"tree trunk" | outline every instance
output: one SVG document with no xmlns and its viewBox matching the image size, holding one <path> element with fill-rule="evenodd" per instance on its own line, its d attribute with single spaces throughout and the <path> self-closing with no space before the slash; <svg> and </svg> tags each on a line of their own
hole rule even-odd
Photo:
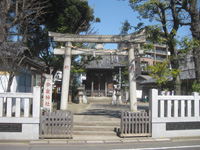
<svg viewBox="0 0 200 150">
<path fill-rule="evenodd" d="M 158 84 L 158 94 L 161 95 L 162 87 L 161 83 L 159 86 Z"/>
<path fill-rule="evenodd" d="M 14 77 L 14 73 L 13 72 L 9 74 L 9 78 L 7 86 L 7 88 L 6 92 L 11 92 L 11 87 Z"/>
<path fill-rule="evenodd" d="M 190 30 L 191 30 L 193 38 L 198 41 L 200 42 L 200 26 L 199 21 L 200 23 L 199 17 L 200 15 L 198 11 L 197 4 L 197 0 L 190 0 L 189 3 L 190 4 L 189 13 L 191 17 L 191 26 Z M 195 69 L 196 77 L 198 84 L 200 81 L 200 58 L 199 60 L 200 56 L 200 46 L 199 46 L 193 49 L 194 63 L 195 61 Z"/>
<path fill-rule="evenodd" d="M 6 21 L 6 10 L 5 1 L 1 1 L 0 6 L 1 7 L 0 11 L 1 17 L 0 32 L 1 36 L 0 37 L 0 42 L 4 42 L 6 38 L 6 24 L 7 26 Z"/>
<path fill-rule="evenodd" d="M 181 82 L 179 74 L 174 80 L 174 85 L 175 95 L 181 95 Z"/>
<path fill-rule="evenodd" d="M 197 83 L 200 83 L 200 58 L 199 60 L 200 56 L 200 47 L 196 47 L 198 48 L 194 48 L 193 51 L 194 61 L 195 67 L 195 71 Z"/>
<path fill-rule="evenodd" d="M 175 69 L 179 69 L 179 63 L 177 51 L 175 50 L 175 46 L 173 44 L 173 40 L 171 40 L 168 44 L 171 54 L 170 60 L 172 68 Z M 181 95 L 181 82 L 179 74 L 177 77 L 173 77 L 173 81 L 174 87 L 175 95 Z"/>
</svg>

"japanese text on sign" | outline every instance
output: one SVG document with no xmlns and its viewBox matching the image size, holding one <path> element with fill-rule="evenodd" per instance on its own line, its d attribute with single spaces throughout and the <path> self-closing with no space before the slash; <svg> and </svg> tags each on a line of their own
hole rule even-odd
<svg viewBox="0 0 200 150">
<path fill-rule="evenodd" d="M 43 100 L 44 98 L 43 106 L 44 108 L 50 110 L 51 111 L 52 96 L 52 76 L 50 75 L 45 75 L 46 78 L 44 86 L 44 95 Z"/>
</svg>

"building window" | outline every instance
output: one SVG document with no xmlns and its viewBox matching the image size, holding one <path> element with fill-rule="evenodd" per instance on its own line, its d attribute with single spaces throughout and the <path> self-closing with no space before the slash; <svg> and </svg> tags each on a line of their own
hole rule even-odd
<svg viewBox="0 0 200 150">
<path fill-rule="evenodd" d="M 26 76 L 27 75 L 23 73 L 19 73 L 19 79 L 20 83 L 19 81 L 19 86 L 25 86 L 26 80 L 25 82 Z"/>
<path fill-rule="evenodd" d="M 30 92 L 31 90 L 31 75 L 23 73 L 19 73 L 18 89 L 19 92 Z"/>
</svg>

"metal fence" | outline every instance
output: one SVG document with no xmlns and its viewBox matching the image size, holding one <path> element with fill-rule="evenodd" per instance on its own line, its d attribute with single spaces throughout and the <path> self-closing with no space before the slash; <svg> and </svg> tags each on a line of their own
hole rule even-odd
<svg viewBox="0 0 200 150">
<path fill-rule="evenodd" d="M 57 111 L 55 112 L 44 112 L 44 114 L 43 115 L 41 111 L 40 124 L 40 138 L 73 138 L 73 112 L 69 111 L 65 112 L 61 111 Z"/>
<path fill-rule="evenodd" d="M 141 136 L 151 136 L 151 120 L 150 114 L 149 112 L 149 116 L 147 112 L 131 112 L 123 111 L 121 115 L 121 124 L 120 133 L 120 137 L 124 137 Z"/>
</svg>

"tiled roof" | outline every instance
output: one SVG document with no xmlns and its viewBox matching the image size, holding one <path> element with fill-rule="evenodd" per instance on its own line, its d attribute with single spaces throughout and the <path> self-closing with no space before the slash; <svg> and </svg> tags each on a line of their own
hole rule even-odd
<svg viewBox="0 0 200 150">
<path fill-rule="evenodd" d="M 86 69 L 114 69 L 116 67 L 125 67 L 127 62 L 127 56 L 111 55 L 103 55 L 100 60 L 94 60 L 90 62 L 90 63 L 86 65 Z"/>
</svg>

